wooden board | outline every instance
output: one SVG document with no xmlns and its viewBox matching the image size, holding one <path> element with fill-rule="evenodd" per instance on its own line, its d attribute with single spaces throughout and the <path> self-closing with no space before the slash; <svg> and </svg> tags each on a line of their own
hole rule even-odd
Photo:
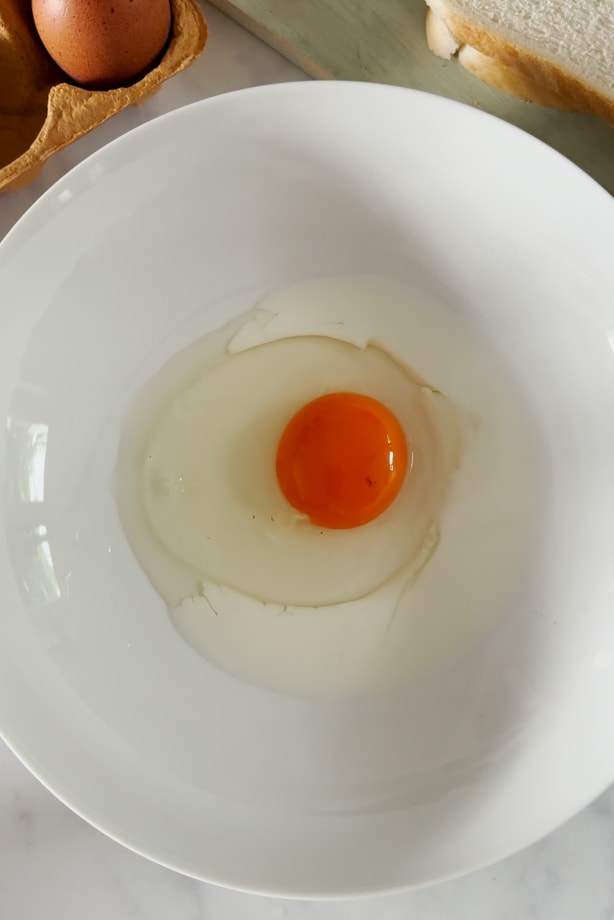
<svg viewBox="0 0 614 920">
<path fill-rule="evenodd" d="M 488 86 L 467 72 L 456 61 L 444 62 L 429 52 L 424 37 L 425 0 L 256 0 L 211 0 L 215 5 L 314 77 L 378 82 L 406 86 L 428 91 L 474 105 L 528 131 L 568 157 L 614 194 L 614 129 L 590 116 L 558 111 L 524 102 Z"/>
</svg>

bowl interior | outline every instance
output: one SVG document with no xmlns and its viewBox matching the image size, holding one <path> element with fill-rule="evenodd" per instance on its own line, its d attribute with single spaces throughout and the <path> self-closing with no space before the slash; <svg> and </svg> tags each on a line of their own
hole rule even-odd
<svg viewBox="0 0 614 920">
<path fill-rule="evenodd" d="M 409 91 L 358 85 L 307 84 L 238 93 L 171 114 L 132 133 L 85 162 L 48 193 L 0 247 L 2 296 L 0 413 L 7 429 L 0 456 L 4 526 L 0 539 L 0 730 L 25 763 L 59 796 L 98 827 L 146 855 L 195 876 L 250 890 L 309 896 L 357 893 L 421 884 L 477 867 L 525 845 L 563 821 L 613 779 L 614 626 L 610 615 L 614 532 L 614 332 L 611 199 L 570 164 L 521 132 L 454 103 Z M 163 604 L 132 556 L 118 517 L 111 483 L 125 410 L 139 387 L 176 351 L 248 308 L 266 292 L 301 279 L 368 272 L 407 280 L 467 325 L 515 376 L 540 430 L 548 486 L 527 560 L 493 620 L 450 660 L 393 693 L 350 699 L 302 698 L 255 687 L 209 665 L 175 633 Z"/>
</svg>

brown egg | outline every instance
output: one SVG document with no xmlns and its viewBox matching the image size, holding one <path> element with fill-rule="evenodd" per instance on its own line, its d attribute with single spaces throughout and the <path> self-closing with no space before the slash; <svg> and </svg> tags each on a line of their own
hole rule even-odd
<svg viewBox="0 0 614 920">
<path fill-rule="evenodd" d="M 171 21 L 170 0 L 32 0 L 32 10 L 36 28 L 48 53 L 63 71 L 76 82 L 89 88 L 107 88 L 130 84 L 145 73 L 160 54 L 169 36 Z"/>
</svg>

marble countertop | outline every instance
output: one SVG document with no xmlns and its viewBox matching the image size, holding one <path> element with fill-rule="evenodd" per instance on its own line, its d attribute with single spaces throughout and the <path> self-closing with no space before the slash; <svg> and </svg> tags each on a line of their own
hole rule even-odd
<svg viewBox="0 0 614 920">
<path fill-rule="evenodd" d="M 501 920 L 614 920 L 614 787 L 581 814 L 541 842 L 502 863 L 465 878 L 425 890 L 370 900 L 325 903 L 284 901 L 239 894 L 194 881 L 150 863 L 103 836 L 69 811 L 39 784 L 0 741 L 0 919 L 5 920 L 84 920 L 241 920 L 426 920 L 470 919 Z M 246 86 L 306 78 L 296 68 L 212 8 L 205 6 L 211 32 L 208 50 L 192 67 L 164 85 L 159 94 L 143 106 L 125 111 L 50 160 L 39 179 L 26 189 L 0 197 L 0 238 L 53 182 L 90 153 L 141 122 L 188 102 Z"/>
</svg>

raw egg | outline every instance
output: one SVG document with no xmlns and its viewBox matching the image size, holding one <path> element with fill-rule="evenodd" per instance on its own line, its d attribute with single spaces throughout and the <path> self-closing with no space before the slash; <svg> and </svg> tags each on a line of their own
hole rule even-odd
<svg viewBox="0 0 614 920">
<path fill-rule="evenodd" d="M 473 340 L 455 314 L 391 279 L 357 277 L 306 282 L 272 292 L 226 326 L 199 336 L 153 375 L 135 401 L 123 428 L 116 479 L 119 514 L 136 558 L 167 605 L 174 627 L 208 662 L 243 679 L 285 692 L 343 694 L 380 690 L 408 680 L 463 648 L 514 582 L 541 486 L 533 439 L 499 360 Z"/>
<path fill-rule="evenodd" d="M 46 50 L 60 68 L 75 82 L 87 87 L 98 89 L 122 86 L 132 83 L 146 72 L 161 54 L 169 35 L 171 24 L 170 0 L 32 0 L 32 10 L 35 26 Z"/>
</svg>

